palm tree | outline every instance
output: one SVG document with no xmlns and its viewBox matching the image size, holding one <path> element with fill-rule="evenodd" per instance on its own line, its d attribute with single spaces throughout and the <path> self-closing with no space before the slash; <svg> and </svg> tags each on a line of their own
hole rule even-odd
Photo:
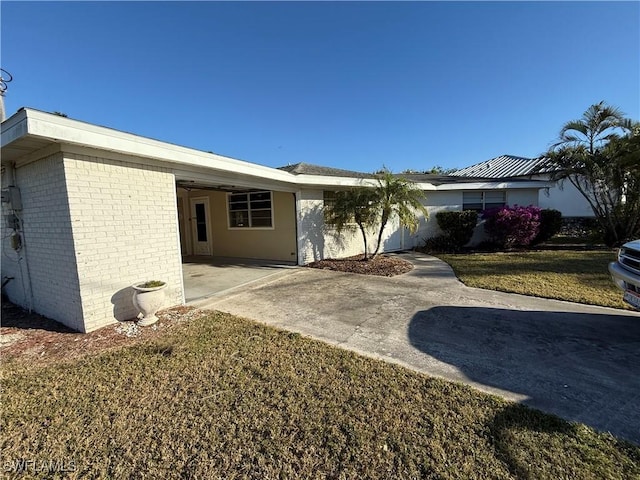
<svg viewBox="0 0 640 480">
<path fill-rule="evenodd" d="M 338 233 L 357 225 L 362 235 L 364 246 L 364 260 L 368 260 L 367 230 L 376 225 L 378 217 L 377 205 L 375 192 L 372 188 L 364 187 L 357 187 L 350 190 L 336 192 L 335 201 L 325 212 L 327 216 L 327 222 L 333 225 Z"/>
<path fill-rule="evenodd" d="M 612 139 L 618 137 L 619 129 L 628 129 L 630 122 L 624 118 L 624 114 L 617 108 L 612 106 L 607 105 L 604 101 L 598 103 L 590 106 L 584 113 L 580 119 L 567 122 L 561 129 L 559 140 L 553 147 L 585 147 L 590 155 L 595 154 L 596 150 Z"/>
<path fill-rule="evenodd" d="M 637 144 L 633 142 L 629 134 L 633 123 L 624 117 L 620 110 L 603 102 L 589 106 L 580 119 L 567 122 L 561 129 L 558 142 L 553 145 L 546 155 L 555 170 L 551 175 L 554 180 L 567 180 L 580 192 L 590 205 L 605 236 L 605 243 L 611 246 L 619 245 L 638 232 L 638 209 L 633 195 L 629 188 L 637 185 L 638 170 L 632 159 L 637 158 Z"/>
<path fill-rule="evenodd" d="M 384 171 L 377 177 L 377 186 L 374 188 L 377 207 L 380 214 L 380 227 L 377 238 L 377 246 L 372 256 L 375 258 L 380 249 L 383 232 L 389 220 L 396 214 L 399 219 L 400 225 L 408 228 L 412 233 L 417 230 L 419 223 L 417 212 L 421 212 L 425 217 L 429 214 L 421 201 L 425 197 L 424 192 L 416 187 L 414 183 L 402 177 L 396 176 L 388 171 Z"/>
</svg>

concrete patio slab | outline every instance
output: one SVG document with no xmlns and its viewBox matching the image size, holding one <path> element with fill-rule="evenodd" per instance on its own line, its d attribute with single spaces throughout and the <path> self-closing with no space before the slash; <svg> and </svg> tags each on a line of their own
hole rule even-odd
<svg viewBox="0 0 640 480">
<path fill-rule="evenodd" d="M 301 268 L 283 277 L 270 279 L 202 303 L 202 307 L 224 311 L 311 336 L 369 356 L 401 364 L 418 371 L 471 385 L 484 391 L 496 394 L 640 443 L 640 314 L 632 312 L 471 288 L 459 283 L 448 265 L 433 257 L 411 253 L 401 255 L 416 266 L 412 272 L 391 278 L 367 276 Z"/>
<path fill-rule="evenodd" d="M 202 256 L 188 256 L 183 258 L 183 277 L 186 303 L 195 306 L 217 296 L 251 284 L 256 281 L 291 271 L 295 266 L 291 263 L 280 263 L 268 260 Z"/>
</svg>

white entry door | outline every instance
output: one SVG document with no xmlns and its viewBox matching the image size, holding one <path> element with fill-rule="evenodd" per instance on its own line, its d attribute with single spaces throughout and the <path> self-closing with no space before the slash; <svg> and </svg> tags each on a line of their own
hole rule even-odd
<svg viewBox="0 0 640 480">
<path fill-rule="evenodd" d="M 209 200 L 206 196 L 201 198 L 191 198 L 191 222 L 193 245 L 193 253 L 196 255 L 212 255 L 210 227 L 209 206 Z"/>
</svg>

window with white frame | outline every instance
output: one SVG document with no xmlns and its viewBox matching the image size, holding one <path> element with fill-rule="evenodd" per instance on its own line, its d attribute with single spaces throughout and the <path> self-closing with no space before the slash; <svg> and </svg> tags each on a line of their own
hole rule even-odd
<svg viewBox="0 0 640 480">
<path fill-rule="evenodd" d="M 272 211 L 272 192 L 268 191 L 251 192 L 246 192 L 228 193 L 228 200 L 229 228 L 273 228 Z"/>
<path fill-rule="evenodd" d="M 488 191 L 469 191 L 463 192 L 463 210 L 473 210 L 478 212 L 489 209 L 502 207 L 506 205 L 506 190 L 490 190 Z"/>
</svg>

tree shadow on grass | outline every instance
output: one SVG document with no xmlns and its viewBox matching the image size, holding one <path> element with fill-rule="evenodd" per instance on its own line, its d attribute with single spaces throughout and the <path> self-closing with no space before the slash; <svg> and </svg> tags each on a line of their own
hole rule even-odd
<svg viewBox="0 0 640 480">
<path fill-rule="evenodd" d="M 614 434 L 640 444 L 640 413 L 636 407 L 640 392 L 640 317 L 632 315 L 510 310 L 491 308 L 444 306 L 418 312 L 411 320 L 408 335 L 413 346 L 432 357 L 456 368 L 475 384 L 528 397 L 522 403 Z M 496 425 L 522 420 L 523 415 L 509 416 L 506 412 L 503 419 L 494 419 Z"/>
<path fill-rule="evenodd" d="M 612 467 L 620 471 L 622 478 L 632 478 L 640 460 L 640 449 L 632 443 L 609 436 L 594 439 L 585 427 L 576 423 L 571 423 L 556 416 L 544 413 L 521 404 L 508 404 L 497 413 L 489 423 L 488 428 L 496 454 L 515 478 L 527 479 L 550 478 L 558 478 L 556 456 L 566 456 L 562 466 L 562 474 L 568 478 L 577 478 L 582 476 L 577 472 L 586 469 L 595 472 L 599 470 L 605 471 Z M 590 449 L 599 451 L 600 455 L 588 454 L 584 447 L 586 443 Z M 567 456 L 568 452 L 586 452 Z"/>
</svg>

